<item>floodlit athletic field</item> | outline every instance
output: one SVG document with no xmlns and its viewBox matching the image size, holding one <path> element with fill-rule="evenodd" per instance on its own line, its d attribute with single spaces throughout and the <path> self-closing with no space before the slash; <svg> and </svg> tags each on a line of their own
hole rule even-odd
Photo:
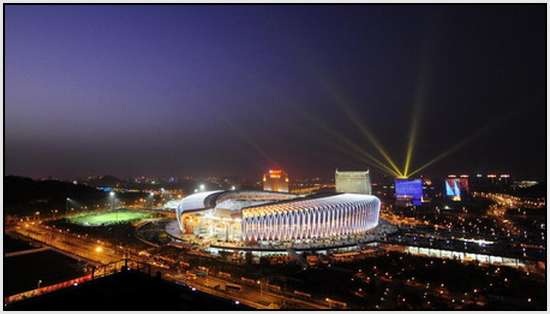
<svg viewBox="0 0 550 314">
<path fill-rule="evenodd" d="M 132 211 L 126 210 L 117 210 L 113 211 L 94 213 L 88 213 L 75 216 L 68 219 L 72 223 L 87 226 L 93 226 L 108 225 L 125 223 L 136 220 L 145 219 L 153 216 L 152 214 L 147 212 Z"/>
</svg>

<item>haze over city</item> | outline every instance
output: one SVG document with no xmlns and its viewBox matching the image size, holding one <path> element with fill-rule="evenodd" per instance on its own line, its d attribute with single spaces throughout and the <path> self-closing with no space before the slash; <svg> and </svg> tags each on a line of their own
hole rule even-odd
<svg viewBox="0 0 550 314">
<path fill-rule="evenodd" d="M 375 136 L 395 162 L 402 166 L 415 110 L 420 119 L 410 168 L 418 167 L 467 138 L 472 139 L 451 154 L 423 170 L 421 174 L 444 175 L 450 172 L 504 172 L 527 178 L 544 178 L 546 155 L 539 150 L 546 130 L 545 12 L 534 6 L 438 5 L 362 6 L 336 5 L 246 6 L 242 5 L 190 6 L 121 6 L 113 5 L 45 6 L 6 6 L 5 35 L 5 173 L 39 178 L 49 176 L 70 179 L 81 176 L 109 174 L 122 177 L 144 175 L 173 176 L 237 175 L 256 179 L 265 169 L 276 166 L 285 168 L 295 177 L 331 176 L 335 168 L 360 169 L 373 167 L 334 148 L 334 144 L 346 146 L 326 130 L 335 131 L 375 156 L 378 152 L 343 111 L 346 105 Z"/>
<path fill-rule="evenodd" d="M 547 237 L 546 116 L 547 4 L 134 4 L 11 4 L 4 4 L 4 71 L 3 309 L 39 311 L 180 311 L 277 310 L 518 311 L 547 309 Z"/>
</svg>

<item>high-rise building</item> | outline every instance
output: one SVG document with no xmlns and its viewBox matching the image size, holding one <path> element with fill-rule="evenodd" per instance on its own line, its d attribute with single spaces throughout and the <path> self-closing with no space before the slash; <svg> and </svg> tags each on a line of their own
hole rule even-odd
<svg viewBox="0 0 550 314">
<path fill-rule="evenodd" d="M 289 193 L 289 179 L 287 173 L 282 170 L 278 169 L 274 170 L 275 169 L 271 169 L 264 175 L 262 180 L 263 184 L 263 190 L 266 191 L 280 192 Z"/>
<path fill-rule="evenodd" d="M 341 193 L 349 193 L 366 194 L 370 195 L 372 192 L 369 170 L 363 171 L 340 171 L 336 170 L 335 174 L 335 178 L 336 192 Z"/>
</svg>

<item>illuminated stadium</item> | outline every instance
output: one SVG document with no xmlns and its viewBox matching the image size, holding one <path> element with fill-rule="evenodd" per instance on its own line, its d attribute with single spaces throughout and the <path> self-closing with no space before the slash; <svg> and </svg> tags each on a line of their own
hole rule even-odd
<svg viewBox="0 0 550 314">
<path fill-rule="evenodd" d="M 222 243 L 249 247 L 271 245 L 285 245 L 290 248 L 295 244 L 303 244 L 318 241 L 337 241 L 364 234 L 378 226 L 380 206 L 380 200 L 375 196 L 363 194 L 339 193 L 305 196 L 265 191 L 210 191 L 193 194 L 181 200 L 176 209 L 177 225 L 182 238 L 200 239 L 211 244 Z"/>
</svg>

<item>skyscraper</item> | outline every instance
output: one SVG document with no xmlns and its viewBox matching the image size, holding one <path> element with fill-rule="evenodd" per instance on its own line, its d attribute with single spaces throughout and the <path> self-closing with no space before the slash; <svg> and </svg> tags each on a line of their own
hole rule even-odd
<svg viewBox="0 0 550 314">
<path fill-rule="evenodd" d="M 289 193 L 289 179 L 287 173 L 279 169 L 275 170 L 271 169 L 264 175 L 262 180 L 263 184 L 263 190 L 266 191 L 280 192 Z"/>
<path fill-rule="evenodd" d="M 336 192 L 341 193 L 349 193 L 368 194 L 372 194 L 371 183 L 370 179 L 369 170 L 363 171 L 340 171 L 336 170 L 335 175 Z"/>
</svg>

